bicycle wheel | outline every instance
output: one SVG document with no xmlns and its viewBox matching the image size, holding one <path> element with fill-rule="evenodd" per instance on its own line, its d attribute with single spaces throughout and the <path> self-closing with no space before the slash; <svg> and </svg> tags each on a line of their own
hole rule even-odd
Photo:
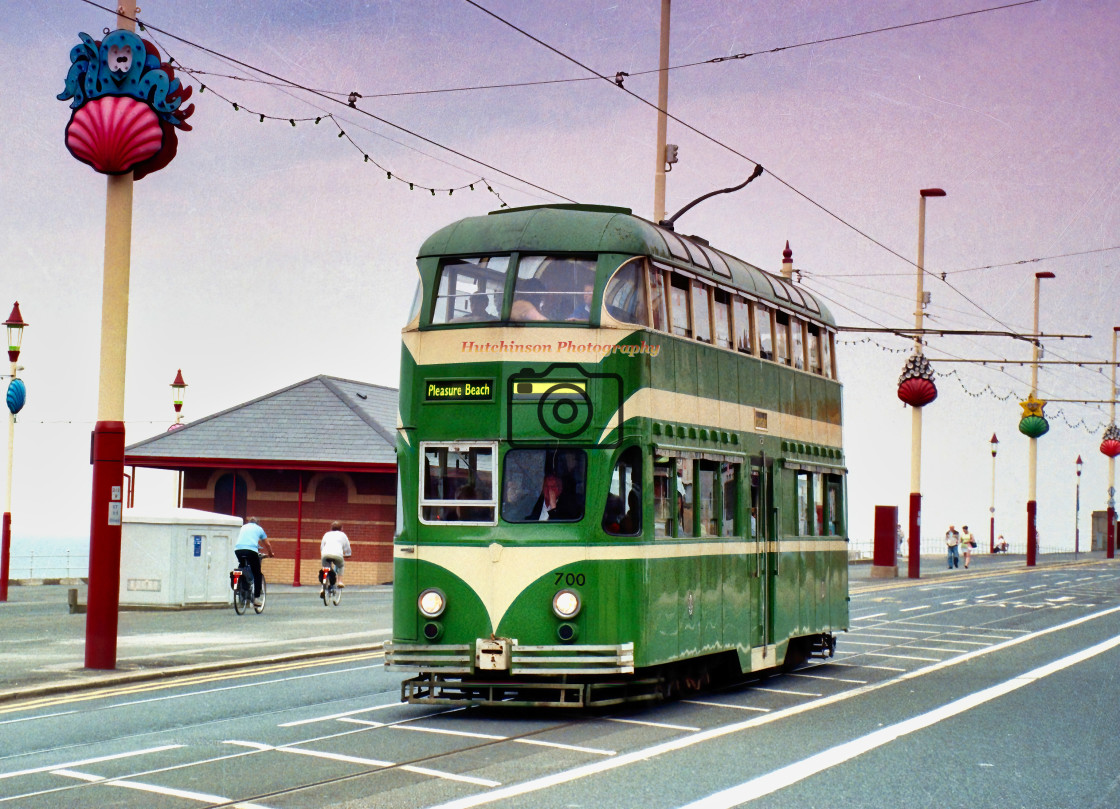
<svg viewBox="0 0 1120 809">
<path fill-rule="evenodd" d="M 254 602 L 253 609 L 258 615 L 264 611 L 266 602 L 267 588 L 266 581 L 263 572 L 261 574 L 261 587 L 260 604 L 258 607 Z"/>
<path fill-rule="evenodd" d="M 325 581 L 320 593 L 324 606 L 330 606 L 331 588 L 330 583 Z"/>
<path fill-rule="evenodd" d="M 234 589 L 233 596 L 233 606 L 236 613 L 240 615 L 245 613 L 250 601 L 245 580 L 243 578 L 239 579 L 238 587 Z"/>
<path fill-rule="evenodd" d="M 340 602 L 341 598 L 341 588 L 336 585 L 331 590 L 331 601 L 333 605 L 338 606 Z"/>
</svg>

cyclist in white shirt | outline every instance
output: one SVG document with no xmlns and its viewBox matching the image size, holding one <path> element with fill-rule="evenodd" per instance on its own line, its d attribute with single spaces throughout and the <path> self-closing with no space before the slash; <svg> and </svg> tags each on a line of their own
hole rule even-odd
<svg viewBox="0 0 1120 809">
<path fill-rule="evenodd" d="M 322 567 L 330 566 L 334 569 L 338 586 L 344 587 L 341 581 L 344 567 L 344 557 L 351 556 L 351 548 L 348 537 L 342 530 L 342 524 L 338 520 L 331 523 L 331 530 L 325 533 L 321 541 L 321 563 Z"/>
</svg>

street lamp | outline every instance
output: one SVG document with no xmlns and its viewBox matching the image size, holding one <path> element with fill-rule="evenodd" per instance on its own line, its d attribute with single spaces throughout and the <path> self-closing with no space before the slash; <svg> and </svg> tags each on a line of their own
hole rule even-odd
<svg viewBox="0 0 1120 809">
<path fill-rule="evenodd" d="M 920 578 L 921 474 L 921 449 L 922 405 L 912 407 L 911 487 L 909 507 L 908 578 Z M 915 353 L 919 365 L 923 359 L 923 338 L 922 334 L 924 307 L 924 252 L 926 199 L 930 197 L 945 197 L 947 192 L 938 188 L 920 189 L 918 233 L 917 276 Z"/>
<path fill-rule="evenodd" d="M 179 369 L 174 380 L 171 384 L 173 399 L 173 404 L 176 415 L 175 422 L 171 429 L 177 429 L 181 424 L 182 417 L 181 412 L 183 404 L 184 394 L 185 389 L 188 385 L 184 380 L 180 369 Z"/>
<path fill-rule="evenodd" d="M 1035 566 L 1037 554 L 1037 436 L 1031 435 L 1029 439 L 1029 466 L 1027 512 L 1027 566 Z M 1041 280 L 1056 278 L 1052 271 L 1035 272 L 1033 335 L 1031 391 L 1029 401 L 1037 402 L 1038 368 L 1041 340 L 1039 336 L 1039 298 Z M 1040 402 L 1038 415 L 1042 415 Z"/>
<path fill-rule="evenodd" d="M 998 445 L 998 438 L 994 432 L 990 442 L 991 446 L 992 464 L 991 489 L 990 524 L 990 553 L 995 553 L 995 533 L 994 524 L 995 502 L 995 472 L 996 468 L 995 463 Z"/>
<path fill-rule="evenodd" d="M 20 368 L 17 364 L 22 344 L 23 330 L 27 325 L 22 318 L 17 300 L 5 325 L 7 331 L 8 355 L 11 366 L 11 379 L 8 386 L 6 401 L 9 412 L 7 468 L 5 505 L 0 530 L 0 602 L 6 602 L 8 597 L 10 561 L 12 480 L 13 474 L 15 418 L 25 401 L 25 385 L 17 376 Z"/>
<path fill-rule="evenodd" d="M 1076 461 L 1076 473 L 1077 477 L 1076 486 L 1075 515 L 1075 557 L 1079 552 L 1079 520 L 1080 498 L 1080 485 L 1083 463 L 1082 459 L 1079 454 Z"/>
</svg>

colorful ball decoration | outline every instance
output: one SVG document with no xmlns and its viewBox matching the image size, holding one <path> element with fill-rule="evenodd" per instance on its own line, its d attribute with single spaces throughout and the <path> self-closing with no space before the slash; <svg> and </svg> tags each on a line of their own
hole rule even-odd
<svg viewBox="0 0 1120 809">
<path fill-rule="evenodd" d="M 132 171 L 136 180 L 168 165 L 177 152 L 177 129 L 188 131 L 192 128 L 186 121 L 193 113 L 195 105 L 181 106 L 192 94 L 192 88 L 182 86 L 170 64 L 162 63 L 157 48 L 131 31 L 117 30 L 107 34 L 101 42 L 79 32 L 80 43 L 70 51 L 71 65 L 59 100 L 73 99 L 71 118 L 66 128 L 66 146 L 73 156 L 103 174 L 122 174 Z"/>
<path fill-rule="evenodd" d="M 913 354 L 907 361 L 899 380 L 898 396 L 901 401 L 913 407 L 922 407 L 937 399 L 937 390 L 933 380 L 933 372 L 932 367 L 928 360 L 922 354 Z"/>
<path fill-rule="evenodd" d="M 1030 438 L 1036 438 L 1040 437 L 1048 432 L 1049 426 L 1045 417 L 1038 415 L 1031 415 L 1023 417 L 1019 424 L 1019 431 Z"/>
<path fill-rule="evenodd" d="M 8 386 L 6 396 L 6 403 L 9 410 L 13 415 L 18 414 L 26 403 L 26 386 L 22 379 L 16 378 L 11 380 Z"/>
<path fill-rule="evenodd" d="M 1108 427 L 1103 435 L 1103 439 L 1099 450 L 1108 457 L 1113 458 L 1120 454 L 1120 428 L 1119 430 L 1114 422 Z"/>
</svg>

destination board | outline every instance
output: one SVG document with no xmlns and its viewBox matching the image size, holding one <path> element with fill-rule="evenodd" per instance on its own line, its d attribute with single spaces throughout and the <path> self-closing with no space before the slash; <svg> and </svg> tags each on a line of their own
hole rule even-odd
<svg viewBox="0 0 1120 809">
<path fill-rule="evenodd" d="M 425 401 L 432 402 L 489 401 L 493 398 L 494 383 L 492 379 L 439 379 L 439 380 L 425 380 Z"/>
</svg>

